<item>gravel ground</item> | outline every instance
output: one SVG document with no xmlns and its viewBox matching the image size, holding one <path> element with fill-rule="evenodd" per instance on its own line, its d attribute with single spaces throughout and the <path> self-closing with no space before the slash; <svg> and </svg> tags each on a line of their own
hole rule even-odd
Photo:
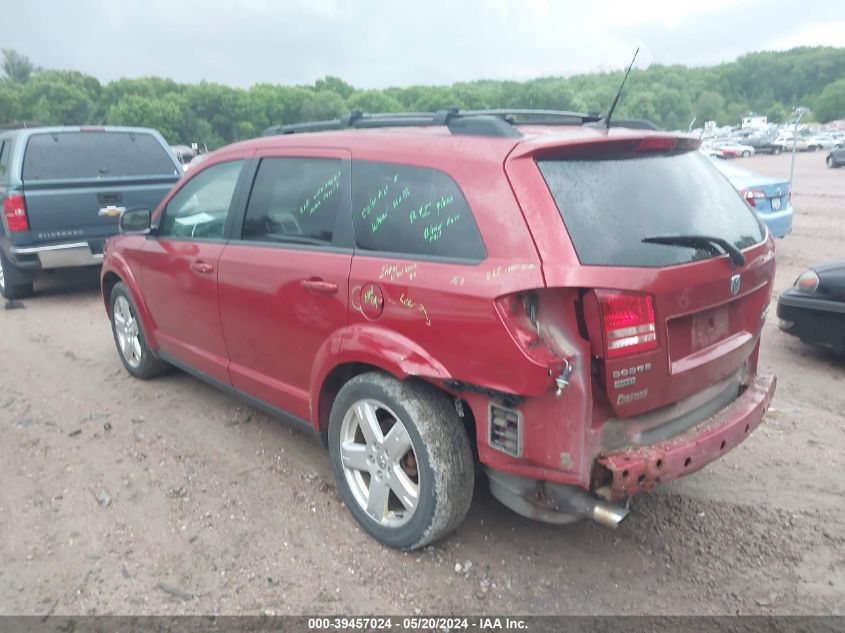
<svg viewBox="0 0 845 633">
<path fill-rule="evenodd" d="M 180 372 L 146 383 L 129 378 L 119 361 L 98 293 L 95 270 L 50 275 L 22 308 L 0 311 L 0 614 L 283 614 L 462 613 L 513 614 L 841 614 L 845 612 L 845 524 L 842 520 L 845 461 L 843 361 L 778 332 L 773 307 L 764 334 L 761 366 L 779 374 L 778 391 L 765 424 L 744 444 L 704 470 L 633 500 L 632 515 L 615 532 L 589 523 L 558 527 L 535 523 L 503 509 L 480 484 L 467 519 L 454 536 L 421 552 L 405 554 L 383 548 L 365 535 L 339 501 L 326 455 L 317 442 Z M 844 257 L 845 170 L 827 170 L 821 152 L 797 156 L 794 233 L 778 243 L 777 289 L 785 289 L 808 264 Z M 736 161 L 762 174 L 788 175 L 789 156 L 763 156 Z"/>
</svg>

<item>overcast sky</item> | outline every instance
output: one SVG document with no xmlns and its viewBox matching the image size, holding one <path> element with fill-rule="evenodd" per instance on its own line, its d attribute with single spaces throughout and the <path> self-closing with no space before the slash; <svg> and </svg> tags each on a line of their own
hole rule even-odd
<svg viewBox="0 0 845 633">
<path fill-rule="evenodd" d="M 212 81 L 245 88 L 260 82 L 306 84 L 326 75 L 335 75 L 360 88 L 447 83 L 485 78 L 521 80 L 541 76 L 572 74 L 625 67 L 637 45 L 641 47 L 638 66 L 645 67 L 651 63 L 705 65 L 732 60 L 745 52 L 808 45 L 845 46 L 845 0 L 614 0 L 602 1 L 508 0 L 430 0 L 415 3 L 393 0 L 0 0 L 3 24 L 0 47 L 18 49 L 42 67 L 77 69 L 106 81 L 122 77 L 163 76 L 184 82 Z"/>
</svg>

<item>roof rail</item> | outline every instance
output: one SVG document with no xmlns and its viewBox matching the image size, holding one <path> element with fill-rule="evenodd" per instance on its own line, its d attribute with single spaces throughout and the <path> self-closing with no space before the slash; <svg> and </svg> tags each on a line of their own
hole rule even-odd
<svg viewBox="0 0 845 633">
<path fill-rule="evenodd" d="M 390 127 L 412 127 L 447 126 L 451 133 L 457 135 L 504 137 L 520 137 L 521 133 L 513 125 L 579 125 L 600 120 L 600 115 L 593 113 L 583 113 L 549 110 L 509 109 L 479 110 L 460 110 L 456 108 L 448 108 L 432 112 L 368 113 L 353 111 L 340 119 L 273 126 L 266 129 L 262 135 L 267 136 L 349 129 L 366 129 Z"/>
</svg>

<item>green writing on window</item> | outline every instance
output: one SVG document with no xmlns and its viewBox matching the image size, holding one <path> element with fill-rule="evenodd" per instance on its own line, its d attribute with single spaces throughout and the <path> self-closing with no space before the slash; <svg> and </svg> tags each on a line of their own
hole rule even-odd
<svg viewBox="0 0 845 633">
<path fill-rule="evenodd" d="M 339 171 L 327 180 L 311 195 L 299 206 L 298 211 L 300 215 L 314 215 L 322 204 L 334 196 L 339 189 L 341 172 Z"/>
<path fill-rule="evenodd" d="M 442 237 L 444 224 L 441 222 L 436 224 L 431 224 L 425 227 L 423 234 L 424 239 L 429 243 L 439 240 Z"/>
<path fill-rule="evenodd" d="M 436 203 L 436 208 L 439 215 L 439 211 L 445 208 L 453 203 L 454 199 L 452 195 L 444 196 L 439 199 Z"/>
<path fill-rule="evenodd" d="M 420 206 L 419 208 L 411 210 L 409 214 L 409 220 L 412 225 L 416 220 L 421 219 L 428 218 L 431 214 L 430 209 L 433 203 L 429 202 Z"/>
</svg>

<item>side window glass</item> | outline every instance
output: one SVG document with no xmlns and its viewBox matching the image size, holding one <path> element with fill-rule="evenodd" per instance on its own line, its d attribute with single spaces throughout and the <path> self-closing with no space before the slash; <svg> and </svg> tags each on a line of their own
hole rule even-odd
<svg viewBox="0 0 845 633">
<path fill-rule="evenodd" d="M 342 161 L 338 159 L 306 158 L 264 158 L 260 163 L 247 207 L 242 236 L 243 240 L 268 242 L 323 245 L 332 244 L 338 213 L 346 198 L 340 190 L 342 185 Z"/>
<path fill-rule="evenodd" d="M 0 178 L 4 177 L 7 169 L 6 166 L 7 159 L 6 152 L 8 144 L 4 141 L 0 141 Z"/>
<path fill-rule="evenodd" d="M 486 252 L 471 211 L 460 189 L 451 177 L 442 172 L 432 169 L 385 163 L 354 161 L 353 166 L 353 222 L 357 247 L 362 250 L 395 253 L 400 255 L 445 257 L 480 261 L 486 257 Z"/>
<path fill-rule="evenodd" d="M 167 205 L 159 232 L 161 236 L 191 239 L 222 239 L 229 210 L 237 181 L 243 166 L 243 161 L 230 161 L 213 166 L 199 173 L 185 184 L 173 197 Z"/>
</svg>

